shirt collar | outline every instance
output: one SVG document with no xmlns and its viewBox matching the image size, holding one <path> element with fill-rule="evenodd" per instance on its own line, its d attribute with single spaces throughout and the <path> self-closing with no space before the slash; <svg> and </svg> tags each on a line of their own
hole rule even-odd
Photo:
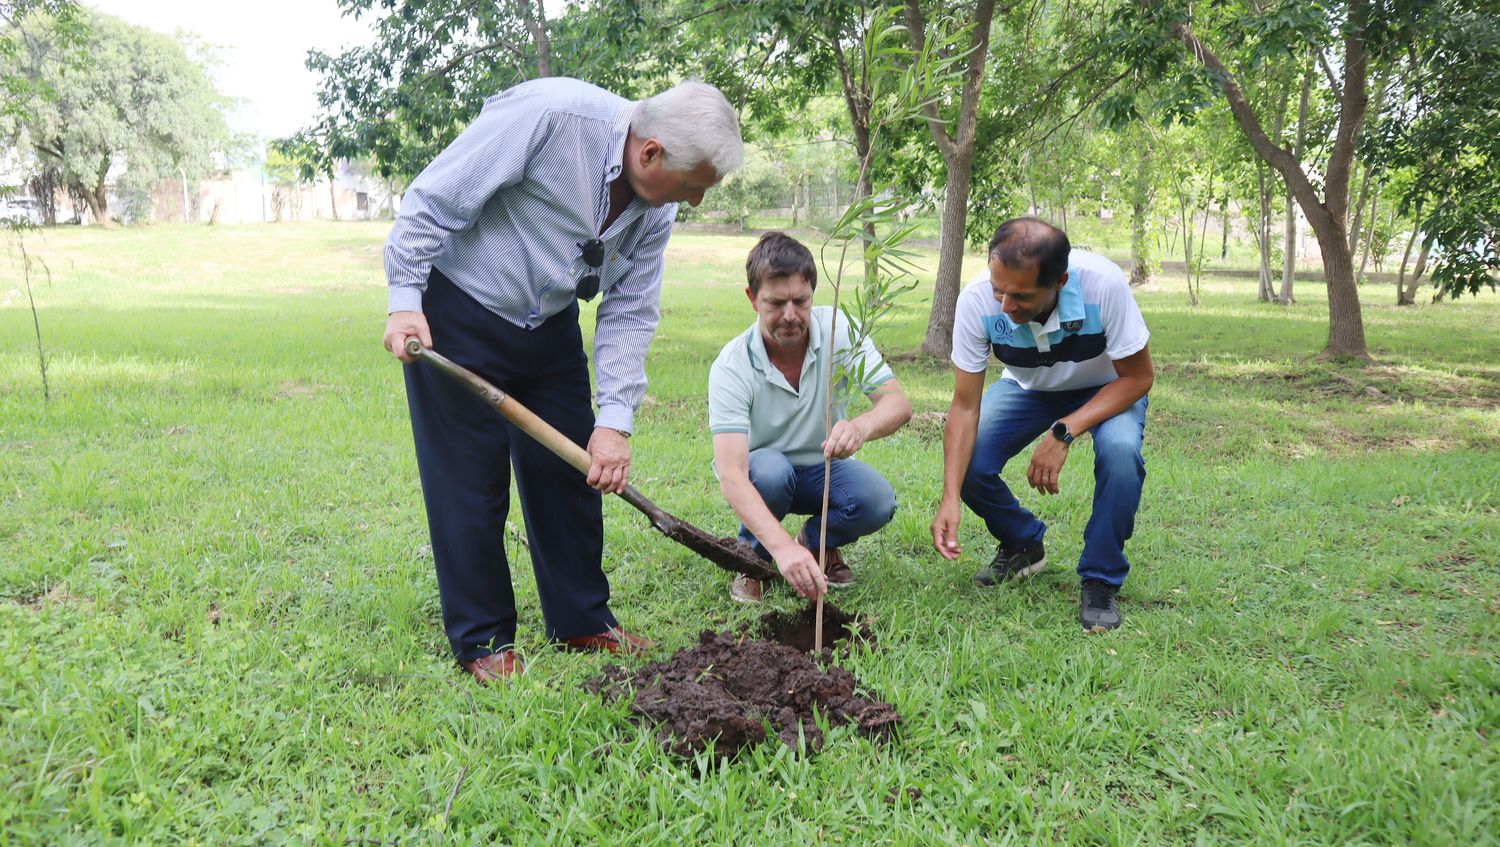
<svg viewBox="0 0 1500 847">
<path fill-rule="evenodd" d="M 1059 329 L 1064 322 L 1081 322 L 1084 318 L 1082 287 L 1077 271 L 1070 268 L 1064 281 L 1059 288 L 1057 303 L 1045 324 L 1039 325 L 1034 322 L 1030 324 L 1035 332 L 1051 333 Z"/>
<path fill-rule="evenodd" d="M 780 377 L 780 371 L 771 365 L 765 346 L 764 337 L 760 330 L 758 319 L 751 327 L 748 348 L 750 364 L 769 378 L 773 375 Z M 815 310 L 809 321 L 809 341 L 803 364 L 802 371 L 805 373 L 810 363 L 817 361 L 817 354 L 821 347 L 821 323 Z"/>
<path fill-rule="evenodd" d="M 610 157 L 606 164 L 605 178 L 607 182 L 612 182 L 619 177 L 622 171 L 623 158 L 630 125 L 638 104 L 637 102 L 627 102 L 617 111 L 610 138 Z"/>
</svg>

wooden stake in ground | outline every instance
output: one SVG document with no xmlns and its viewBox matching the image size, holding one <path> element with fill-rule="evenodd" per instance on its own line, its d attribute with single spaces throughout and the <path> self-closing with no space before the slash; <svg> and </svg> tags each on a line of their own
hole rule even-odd
<svg viewBox="0 0 1500 847">
<path fill-rule="evenodd" d="M 836 333 L 840 306 L 841 280 L 836 280 L 834 287 L 834 301 L 829 340 L 829 358 L 825 415 L 825 440 L 824 483 L 822 497 L 818 551 L 817 557 L 819 569 L 825 574 L 825 592 L 818 596 L 816 604 L 814 642 L 814 654 L 821 657 L 823 635 L 824 599 L 827 590 L 826 583 L 827 570 L 826 563 L 826 534 L 831 484 L 831 457 L 826 451 L 826 443 L 830 439 L 833 420 L 834 363 L 836 348 Z"/>
</svg>

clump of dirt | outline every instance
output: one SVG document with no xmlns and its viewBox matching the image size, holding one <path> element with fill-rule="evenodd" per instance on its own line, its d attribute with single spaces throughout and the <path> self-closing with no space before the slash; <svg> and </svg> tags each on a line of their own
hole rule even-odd
<svg viewBox="0 0 1500 847">
<path fill-rule="evenodd" d="M 633 673 L 617 666 L 605 668 L 603 675 L 584 684 L 587 689 L 611 701 L 629 699 L 631 711 L 659 725 L 658 739 L 673 755 L 690 756 L 713 744 L 716 757 L 729 758 L 742 749 L 766 741 L 771 734 L 794 750 L 802 737 L 810 751 L 820 750 L 825 739 L 814 715 L 821 715 L 830 727 L 853 723 L 862 734 L 886 740 L 902 722 L 893 705 L 855 695 L 857 680 L 848 672 L 838 667 L 821 668 L 805 650 L 744 635 L 704 631 L 697 647 L 680 650 L 667 660 L 648 664 Z"/>
<path fill-rule="evenodd" d="M 766 639 L 795 648 L 803 652 L 812 652 L 815 643 L 816 623 L 816 606 L 809 605 L 794 613 L 771 612 L 760 619 L 761 633 Z M 823 641 L 825 653 L 838 642 L 863 643 L 873 646 L 875 640 L 873 632 L 863 622 L 857 625 L 853 617 L 832 606 L 825 603 L 823 622 Z"/>
</svg>

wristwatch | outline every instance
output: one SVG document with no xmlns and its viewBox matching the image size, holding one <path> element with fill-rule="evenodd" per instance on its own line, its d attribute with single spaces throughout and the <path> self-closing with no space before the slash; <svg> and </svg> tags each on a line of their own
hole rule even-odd
<svg viewBox="0 0 1500 847">
<path fill-rule="evenodd" d="M 1062 442 L 1065 446 L 1069 445 L 1073 442 L 1075 437 L 1070 431 L 1066 423 L 1061 420 L 1057 420 L 1051 427 L 1050 431 L 1053 436 Z"/>
</svg>

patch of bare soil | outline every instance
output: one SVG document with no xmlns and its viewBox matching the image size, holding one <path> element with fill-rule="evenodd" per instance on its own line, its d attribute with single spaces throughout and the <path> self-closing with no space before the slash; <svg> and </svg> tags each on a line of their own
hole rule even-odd
<svg viewBox="0 0 1500 847">
<path fill-rule="evenodd" d="M 298 380 L 287 380 L 278 384 L 274 397 L 278 400 L 283 400 L 302 397 L 314 397 L 337 390 L 332 385 L 316 383 L 310 383 Z"/>
<path fill-rule="evenodd" d="M 632 713 L 657 725 L 660 744 L 676 755 L 691 756 L 713 744 L 714 754 L 723 759 L 773 736 L 795 750 L 801 737 L 810 751 L 821 749 L 824 737 L 815 717 L 820 715 L 830 727 L 853 723 L 862 734 L 886 740 L 902 721 L 892 705 L 856 695 L 857 680 L 842 668 L 819 665 L 809 653 L 813 630 L 812 608 L 801 615 L 768 615 L 761 624 L 769 638 L 806 639 L 807 648 L 728 633 L 702 632 L 698 646 L 677 651 L 669 660 L 648 664 L 633 673 L 614 665 L 584 686 L 609 701 L 629 700 Z M 852 618 L 825 604 L 825 645 L 850 638 Z M 853 634 L 856 639 L 872 641 L 868 629 L 862 627 Z M 825 646 L 823 660 L 832 660 L 833 648 Z"/>
<path fill-rule="evenodd" d="M 39 611 L 50 606 L 58 606 L 75 605 L 89 607 L 94 606 L 94 599 L 71 594 L 66 583 L 60 582 L 51 586 L 49 590 L 44 593 L 37 593 L 19 600 L 19 604 L 35 611 Z"/>
<path fill-rule="evenodd" d="M 905 429 L 910 434 L 923 440 L 940 439 L 943 435 L 946 423 L 946 412 L 937 411 L 915 413 Z"/>
<path fill-rule="evenodd" d="M 1347 373 L 1330 368 L 1311 366 L 1243 371 L 1205 363 L 1184 363 L 1173 366 L 1187 374 L 1215 379 L 1286 387 L 1294 396 L 1326 400 L 1350 399 L 1379 404 L 1415 401 L 1460 408 L 1494 409 L 1500 406 L 1500 380 L 1493 371 L 1481 369 L 1465 373 L 1452 373 L 1400 366 L 1371 366 Z"/>
</svg>

